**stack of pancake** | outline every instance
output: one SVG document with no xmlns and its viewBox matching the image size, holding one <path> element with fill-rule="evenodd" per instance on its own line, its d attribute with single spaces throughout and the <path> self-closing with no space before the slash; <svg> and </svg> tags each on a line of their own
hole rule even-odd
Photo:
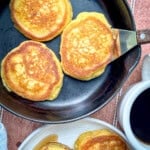
<svg viewBox="0 0 150 150">
<path fill-rule="evenodd" d="M 73 144 L 74 150 L 129 150 L 129 147 L 122 137 L 121 137 L 116 133 L 115 132 L 108 129 L 102 128 L 104 129 L 99 129 L 82 132 L 76 139 Z M 68 148 L 70 147 L 66 145 L 57 141 L 54 142 L 50 141 L 49 143 L 47 140 L 47 143 L 43 144 L 39 146 L 39 145 L 35 146 L 34 150 L 67 150 L 71 150 L 71 148 Z M 40 142 L 38 143 L 40 144 Z M 71 137 L 71 134 L 70 135 Z"/>
<path fill-rule="evenodd" d="M 103 14 L 96 12 L 81 12 L 75 20 L 71 20 L 73 13 L 71 4 L 69 0 L 42 0 L 37 1 L 33 0 L 10 0 L 10 7 L 11 17 L 16 28 L 25 36 L 31 40 L 23 42 L 8 53 L 2 62 L 1 69 L 1 74 L 3 83 L 6 88 L 24 98 L 34 101 L 52 100 L 56 99 L 60 92 L 63 84 L 63 72 L 72 77 L 81 80 L 90 80 L 99 76 L 103 73 L 107 64 L 120 54 L 116 50 L 115 40 L 116 42 L 117 33 L 114 33 L 109 23 Z M 62 32 L 61 38 L 60 51 L 61 60 L 58 60 L 52 49 L 41 43 L 41 41 L 48 41 L 53 39 L 61 33 Z"/>
</svg>

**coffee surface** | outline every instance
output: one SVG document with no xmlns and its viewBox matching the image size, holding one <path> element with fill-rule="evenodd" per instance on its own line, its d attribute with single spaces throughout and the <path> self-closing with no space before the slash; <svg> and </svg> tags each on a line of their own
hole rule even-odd
<svg viewBox="0 0 150 150">
<path fill-rule="evenodd" d="M 135 135 L 142 141 L 146 143 L 149 143 L 150 145 L 150 88 L 146 90 L 143 93 L 138 96 L 136 100 L 133 104 L 130 117 L 131 127 Z"/>
</svg>

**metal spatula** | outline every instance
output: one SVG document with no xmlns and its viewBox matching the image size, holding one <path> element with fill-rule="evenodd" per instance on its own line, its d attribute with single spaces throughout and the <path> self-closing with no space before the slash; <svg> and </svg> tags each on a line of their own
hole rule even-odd
<svg viewBox="0 0 150 150">
<path fill-rule="evenodd" d="M 142 30 L 134 31 L 119 29 L 113 29 L 114 31 L 119 33 L 119 38 L 118 36 L 120 43 L 121 55 L 125 54 L 127 52 L 137 45 L 140 44 L 150 43 L 150 29 Z"/>
</svg>

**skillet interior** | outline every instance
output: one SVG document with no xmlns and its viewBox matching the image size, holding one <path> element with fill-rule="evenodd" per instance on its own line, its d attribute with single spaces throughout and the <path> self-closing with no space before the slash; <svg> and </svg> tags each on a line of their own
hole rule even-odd
<svg viewBox="0 0 150 150">
<path fill-rule="evenodd" d="M 17 115 L 27 119 L 40 122 L 51 123 L 59 123 L 77 120 L 87 116 L 93 113 L 101 108 L 112 99 L 123 84 L 138 62 L 140 57 L 140 47 L 137 46 L 135 49 L 129 52 L 125 55 L 112 63 L 108 65 L 104 74 L 97 78 L 93 80 L 87 82 L 76 80 L 67 76 L 65 76 L 62 90 L 58 98 L 54 101 L 36 102 L 32 102 L 21 98 L 12 93 L 8 93 L 0 81 L 0 102 L 2 106 L 11 112 Z M 73 6 L 74 18 L 80 11 L 96 11 L 104 13 L 114 28 L 118 28 L 135 30 L 134 20 L 128 7 L 126 1 L 120 0 L 75 0 L 77 1 L 71 0 Z M 10 14 L 7 2 L 5 6 L 3 1 L 3 7 L 0 7 L 0 57 L 0 61 L 11 49 L 15 47 L 23 41 L 27 39 L 14 28 L 10 18 Z M 59 50 L 60 36 L 50 42 L 46 42 L 47 46 L 51 47 L 55 51 L 56 55 L 60 58 L 59 54 Z"/>
</svg>

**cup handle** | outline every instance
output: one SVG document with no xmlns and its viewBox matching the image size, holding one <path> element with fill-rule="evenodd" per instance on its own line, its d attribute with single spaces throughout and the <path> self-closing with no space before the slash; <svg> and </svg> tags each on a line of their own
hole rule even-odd
<svg viewBox="0 0 150 150">
<path fill-rule="evenodd" d="M 150 80 L 150 54 L 147 55 L 146 54 L 143 60 L 142 69 L 142 80 L 145 81 Z"/>
</svg>

